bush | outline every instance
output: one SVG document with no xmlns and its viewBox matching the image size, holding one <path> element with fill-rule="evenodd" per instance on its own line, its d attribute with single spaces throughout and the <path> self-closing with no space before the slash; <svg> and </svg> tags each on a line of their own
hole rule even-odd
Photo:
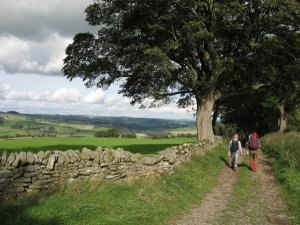
<svg viewBox="0 0 300 225">
<path fill-rule="evenodd" d="M 295 214 L 295 224 L 300 224 L 300 150 L 300 133 L 296 132 L 291 132 L 289 133 L 276 133 L 267 135 L 262 139 L 263 149 L 273 161 L 273 166 L 275 173 L 276 177 L 279 182 L 282 193 L 289 207 L 290 211 Z"/>
<path fill-rule="evenodd" d="M 198 136 L 196 134 L 186 133 L 181 133 L 183 134 L 178 134 L 177 137 L 184 138 L 194 138 Z"/>
<path fill-rule="evenodd" d="M 137 138 L 137 135 L 134 133 L 129 133 L 128 134 L 124 134 L 123 133 L 122 138 Z"/>
<path fill-rule="evenodd" d="M 172 134 L 173 133 L 162 131 L 155 131 L 147 133 L 148 137 L 149 136 L 153 139 L 164 139 L 168 138 L 173 137 Z"/>
<path fill-rule="evenodd" d="M 0 125 L 4 125 L 3 124 L 5 120 L 5 118 L 4 117 L 0 117 Z"/>
<path fill-rule="evenodd" d="M 23 125 L 19 123 L 18 123 L 11 125 L 11 129 L 23 129 Z"/>
<path fill-rule="evenodd" d="M 120 135 L 120 131 L 116 129 L 112 128 L 114 129 L 110 129 L 106 131 L 98 131 L 95 133 L 95 137 L 111 137 L 118 138 Z"/>
</svg>

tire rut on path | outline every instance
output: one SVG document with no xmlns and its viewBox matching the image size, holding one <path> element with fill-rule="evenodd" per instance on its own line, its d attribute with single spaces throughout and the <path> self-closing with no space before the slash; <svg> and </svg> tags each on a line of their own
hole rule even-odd
<svg viewBox="0 0 300 225">
<path fill-rule="evenodd" d="M 239 173 L 232 170 L 227 166 L 226 166 L 221 173 L 220 177 L 219 177 L 216 185 L 211 192 L 206 195 L 202 201 L 200 206 L 194 208 L 186 215 L 179 221 L 173 222 L 170 224 L 179 225 L 200 225 L 209 224 L 209 221 L 217 215 L 222 212 L 222 211 L 226 206 L 226 202 L 230 200 L 231 194 L 233 190 L 234 183 L 239 179 Z"/>
</svg>

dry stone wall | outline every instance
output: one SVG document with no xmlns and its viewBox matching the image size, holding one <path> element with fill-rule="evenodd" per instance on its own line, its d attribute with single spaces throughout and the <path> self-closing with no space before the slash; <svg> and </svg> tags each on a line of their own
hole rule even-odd
<svg viewBox="0 0 300 225">
<path fill-rule="evenodd" d="M 120 148 L 116 149 L 98 147 L 95 151 L 84 148 L 80 151 L 78 150 L 56 151 L 41 151 L 36 154 L 29 152 L 12 153 L 2 152 L 0 156 L 0 197 L 11 196 L 16 196 L 44 191 L 54 190 L 64 184 L 78 180 L 84 180 L 90 178 L 96 178 L 116 181 L 126 178 L 136 178 L 153 174 L 159 175 L 172 172 L 178 167 L 191 159 L 193 154 L 200 154 L 205 151 L 213 148 L 221 143 L 221 138 L 216 138 L 214 142 L 207 141 L 196 143 L 189 143 L 168 148 L 155 155 L 149 155 L 133 154 Z"/>
</svg>

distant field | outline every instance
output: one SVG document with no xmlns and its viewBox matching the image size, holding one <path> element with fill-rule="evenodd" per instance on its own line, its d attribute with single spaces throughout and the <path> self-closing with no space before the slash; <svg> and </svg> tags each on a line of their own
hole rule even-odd
<svg viewBox="0 0 300 225">
<path fill-rule="evenodd" d="M 94 137 L 97 131 L 106 131 L 111 128 L 116 128 L 125 133 L 131 132 L 136 134 L 138 138 L 143 138 L 148 137 L 147 132 L 157 133 L 156 132 L 166 132 L 176 136 L 183 134 L 196 134 L 195 128 L 191 124 L 191 122 L 166 120 L 118 117 L 112 118 L 101 117 L 97 118 L 71 116 L 47 115 L 32 115 L 14 114 L 0 113 L 0 137 L 29 137 L 27 136 L 36 137 L 36 136 L 45 137 L 53 136 L 61 138 L 75 137 L 78 138 L 90 138 Z M 16 125 L 22 126 L 17 128 Z M 107 124 L 109 121 L 111 124 Z M 107 125 L 103 125 L 104 122 Z"/>
<path fill-rule="evenodd" d="M 197 133 L 196 128 L 194 127 L 182 127 L 184 128 L 179 128 L 170 130 L 171 133 L 176 136 L 178 135 L 185 134 L 189 134 L 196 135 Z"/>
<path fill-rule="evenodd" d="M 2 117 L 5 119 L 1 125 L 0 123 L 0 136 L 6 136 L 29 135 L 46 135 L 50 133 L 54 133 L 58 137 L 93 137 L 97 131 L 104 131 L 110 128 L 103 126 L 98 126 L 76 123 L 66 122 L 37 118 L 34 116 L 17 115 L 2 113 L 0 113 L 0 117 Z M 47 128 L 51 127 L 53 128 L 52 132 L 40 130 L 36 130 L 28 129 L 33 127 L 38 128 Z M 12 126 L 18 124 L 23 125 L 23 129 L 13 129 Z"/>
<path fill-rule="evenodd" d="M 27 139 L 5 140 L 0 140 L 0 151 L 17 152 L 24 151 L 28 151 L 37 152 L 41 150 L 57 150 L 78 149 L 82 149 L 83 147 L 87 147 L 91 149 L 94 149 L 99 146 L 104 147 L 110 147 L 114 148 L 121 147 L 129 151 L 136 153 L 150 154 L 155 153 L 164 149 L 168 147 L 188 142 L 194 142 L 197 140 L 193 138 L 185 138 L 163 139 L 134 139 L 112 138 L 36 138 L 32 139 Z"/>
</svg>

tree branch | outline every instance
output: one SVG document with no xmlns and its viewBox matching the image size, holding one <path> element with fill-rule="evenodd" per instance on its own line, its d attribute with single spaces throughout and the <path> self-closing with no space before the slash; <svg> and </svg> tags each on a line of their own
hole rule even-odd
<svg viewBox="0 0 300 225">
<path fill-rule="evenodd" d="M 191 91 L 177 91 L 179 92 L 165 93 L 159 94 L 164 97 L 170 96 L 173 96 L 183 94 L 193 94 L 193 92 Z"/>
</svg>

